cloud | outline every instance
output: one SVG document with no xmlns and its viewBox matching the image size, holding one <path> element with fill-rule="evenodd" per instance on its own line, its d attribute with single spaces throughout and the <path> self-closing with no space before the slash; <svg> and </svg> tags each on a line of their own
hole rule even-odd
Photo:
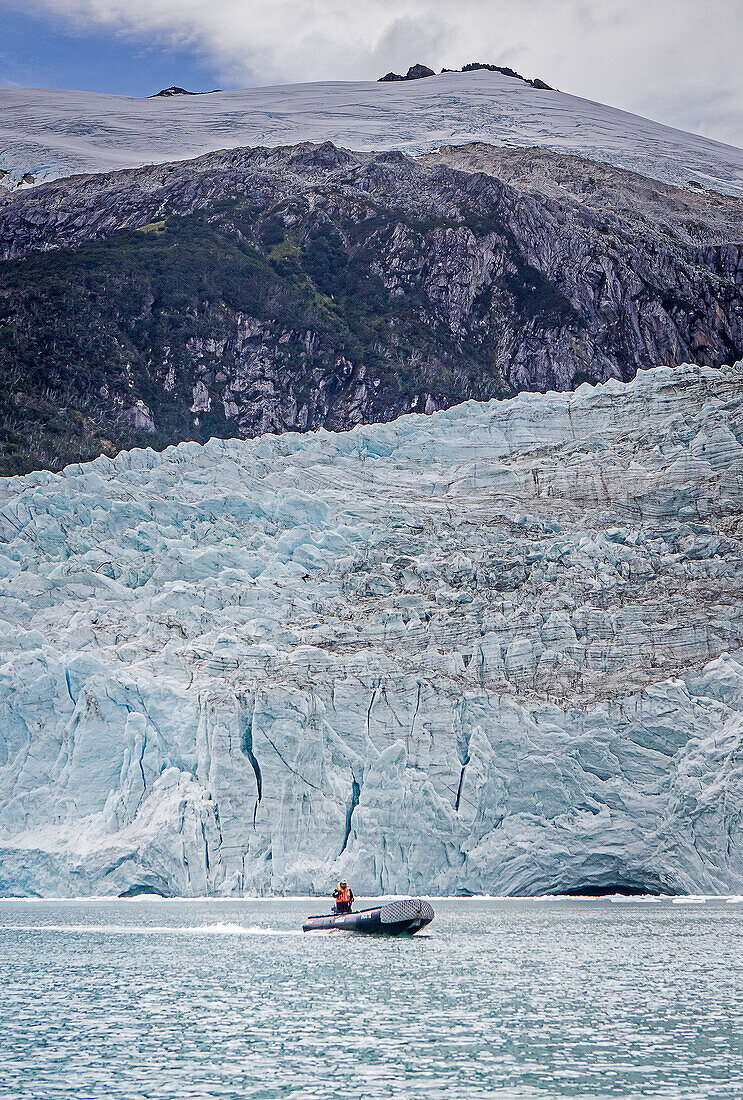
<svg viewBox="0 0 743 1100">
<path fill-rule="evenodd" d="M 539 75 L 561 89 L 743 145 L 743 123 L 738 106 L 743 99 L 743 69 L 740 65 L 740 0 L 457 0 L 322 0 L 25 0 L 38 11 L 52 13 L 81 30 L 102 29 L 192 50 L 210 61 L 223 84 L 235 86 L 326 79 L 372 79 L 391 68 L 400 70 L 419 60 L 437 69 L 477 59 L 510 65 L 529 76 Z"/>
</svg>

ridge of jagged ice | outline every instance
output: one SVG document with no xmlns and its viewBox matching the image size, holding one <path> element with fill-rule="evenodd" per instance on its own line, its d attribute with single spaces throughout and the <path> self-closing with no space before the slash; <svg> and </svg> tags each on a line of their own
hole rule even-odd
<svg viewBox="0 0 743 1100">
<path fill-rule="evenodd" d="M 0 168 L 4 186 L 13 188 L 78 173 L 107 171 L 192 157 L 220 149 L 244 146 L 274 146 L 327 141 L 359 151 L 399 149 L 411 153 L 429 152 L 444 145 L 481 141 L 497 145 L 537 146 L 601 161 L 684 187 L 696 186 L 743 196 L 743 151 L 559 91 L 536 90 L 523 81 L 484 71 L 463 74 L 448 73 L 412 82 L 329 82 L 246 89 L 195 96 L 144 99 L 85 92 L 14 88 L 0 88 L 0 128 L 3 134 Z"/>
<path fill-rule="evenodd" d="M 360 894 L 550 894 L 595 888 L 669 894 L 739 894 L 743 888 L 743 624 L 739 610 L 743 575 L 743 366 L 714 369 L 689 365 L 640 372 L 633 381 L 477 404 L 336 434 L 324 431 L 128 452 L 56 473 L 36 473 L 0 482 L 0 893 L 116 894 L 143 887 L 174 895 L 324 894 L 343 875 Z"/>
</svg>

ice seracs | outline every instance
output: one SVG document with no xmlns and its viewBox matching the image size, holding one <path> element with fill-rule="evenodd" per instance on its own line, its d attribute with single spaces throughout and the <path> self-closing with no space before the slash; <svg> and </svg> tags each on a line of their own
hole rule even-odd
<svg viewBox="0 0 743 1100">
<path fill-rule="evenodd" d="M 5 894 L 322 892 L 341 875 L 360 893 L 533 893 L 600 890 L 740 893 L 743 888 L 743 620 L 741 616 L 743 468 L 743 367 L 716 370 L 695 366 L 641 372 L 634 381 L 475 405 L 337 434 L 322 432 L 120 453 L 55 475 L 43 471 L 0 483 L 0 888 Z"/>
</svg>

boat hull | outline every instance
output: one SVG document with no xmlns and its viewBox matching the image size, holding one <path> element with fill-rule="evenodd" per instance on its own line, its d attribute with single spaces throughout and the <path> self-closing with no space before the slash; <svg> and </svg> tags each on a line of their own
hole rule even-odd
<svg viewBox="0 0 743 1100">
<path fill-rule="evenodd" d="M 421 899 L 404 899 L 377 907 L 348 914 L 332 914 L 308 917 L 303 926 L 303 932 L 333 930 L 367 934 L 393 936 L 413 935 L 432 921 L 435 914 L 431 905 Z"/>
</svg>

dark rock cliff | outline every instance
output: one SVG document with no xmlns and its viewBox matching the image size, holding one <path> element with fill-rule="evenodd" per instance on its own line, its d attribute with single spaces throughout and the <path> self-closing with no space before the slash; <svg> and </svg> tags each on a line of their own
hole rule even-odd
<svg viewBox="0 0 743 1100">
<path fill-rule="evenodd" d="M 628 379 L 641 367 L 692 360 L 718 366 L 743 356 L 743 203 L 727 197 L 688 193 L 609 167 L 537 150 L 494 150 L 486 146 L 452 150 L 418 161 L 396 153 L 355 155 L 329 145 L 219 152 L 194 161 L 60 181 L 4 200 L 0 211 L 0 473 L 15 473 L 145 444 L 158 447 L 185 439 L 349 426 L 528 389 L 564 389 L 613 376 Z"/>
</svg>

